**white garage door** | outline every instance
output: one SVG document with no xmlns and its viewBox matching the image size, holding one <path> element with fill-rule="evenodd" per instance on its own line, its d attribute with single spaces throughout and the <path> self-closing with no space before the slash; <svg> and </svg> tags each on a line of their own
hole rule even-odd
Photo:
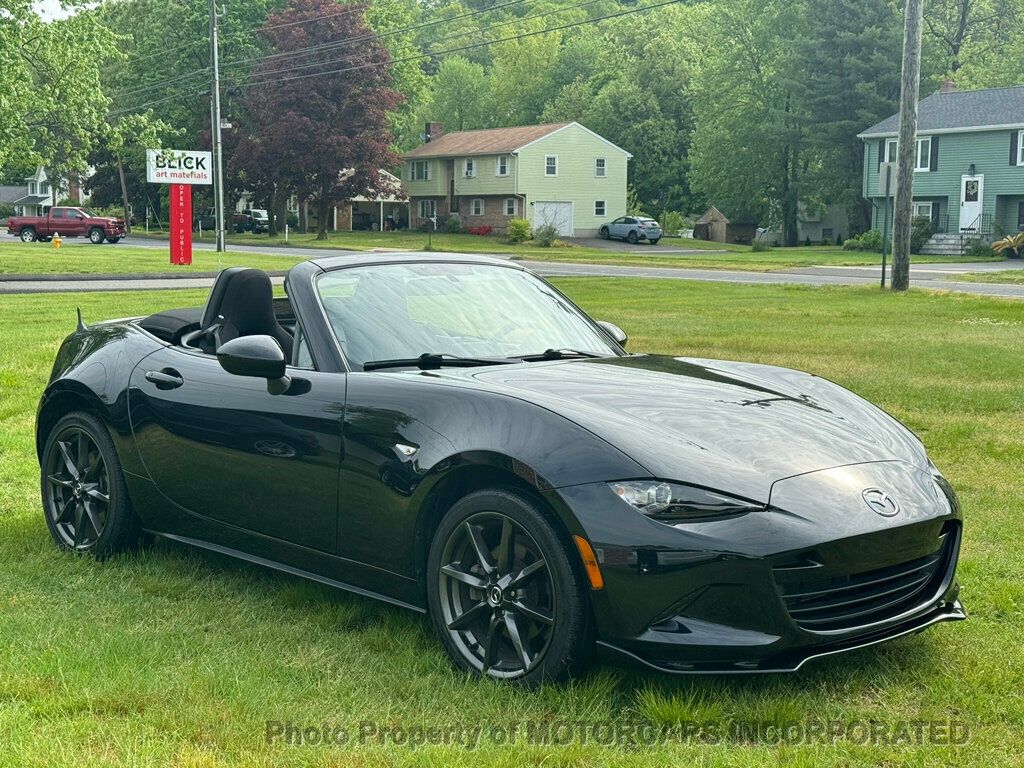
<svg viewBox="0 0 1024 768">
<path fill-rule="evenodd" d="M 534 227 L 553 225 L 560 236 L 572 236 L 574 232 L 573 223 L 573 202 L 549 201 L 536 201 L 534 208 Z"/>
</svg>

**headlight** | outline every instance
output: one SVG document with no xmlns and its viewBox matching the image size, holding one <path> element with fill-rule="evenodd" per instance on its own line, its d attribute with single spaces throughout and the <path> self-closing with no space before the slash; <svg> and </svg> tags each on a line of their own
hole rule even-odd
<svg viewBox="0 0 1024 768">
<path fill-rule="evenodd" d="M 764 505 L 693 486 L 656 480 L 646 481 L 622 481 L 609 483 L 610 488 L 625 502 L 639 512 L 656 520 L 668 522 L 680 520 L 691 520 L 736 515 L 764 509 Z"/>
</svg>

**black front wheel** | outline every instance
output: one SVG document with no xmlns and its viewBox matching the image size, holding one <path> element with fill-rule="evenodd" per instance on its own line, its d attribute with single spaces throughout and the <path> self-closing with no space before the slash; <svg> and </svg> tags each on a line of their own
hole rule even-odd
<svg viewBox="0 0 1024 768">
<path fill-rule="evenodd" d="M 107 237 L 107 242 L 112 243 L 110 244 L 115 244 L 120 241 L 121 237 L 120 236 L 116 236 L 114 237 Z"/>
<path fill-rule="evenodd" d="M 599 231 L 599 235 L 601 239 L 605 239 L 606 240 L 610 239 L 610 232 L 608 227 L 601 227 Z"/>
<path fill-rule="evenodd" d="M 428 600 L 431 617 L 443 644 L 457 667 L 489 677 L 532 685 L 563 679 L 583 669 L 594 643 L 587 585 L 569 550 L 536 501 L 523 494 L 507 490 L 493 489 L 474 492 L 455 504 L 443 518 L 432 542 L 428 564 Z"/>
<path fill-rule="evenodd" d="M 118 457 L 112 441 L 103 424 L 93 415 L 83 412 L 73 412 L 60 419 L 51 432 L 44 447 L 41 468 L 42 501 L 47 524 L 53 538 L 60 548 L 102 558 L 135 545 L 140 539 L 140 527 L 130 505 Z"/>
<path fill-rule="evenodd" d="M 102 229 L 98 227 L 94 227 L 89 232 L 88 236 L 91 243 L 96 245 L 104 243 L 105 235 Z"/>
<path fill-rule="evenodd" d="M 639 238 L 636 231 L 630 231 L 627 236 L 627 241 L 631 244 L 636 244 Z"/>
</svg>

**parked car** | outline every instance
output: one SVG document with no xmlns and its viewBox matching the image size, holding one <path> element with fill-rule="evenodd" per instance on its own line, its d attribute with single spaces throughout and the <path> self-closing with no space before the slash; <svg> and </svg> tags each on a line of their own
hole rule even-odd
<svg viewBox="0 0 1024 768">
<path fill-rule="evenodd" d="M 256 234 L 265 233 L 269 231 L 269 215 L 266 209 L 247 208 L 232 217 L 233 226 L 236 233 L 249 232 Z"/>
<path fill-rule="evenodd" d="M 53 207 L 43 216 L 34 217 L 22 216 L 15 216 L 8 218 L 8 233 L 18 236 L 23 242 L 48 241 L 57 233 L 63 238 L 72 237 L 88 237 L 93 244 L 101 244 L 105 240 L 111 243 L 117 243 L 125 234 L 125 221 L 121 218 L 102 216 L 84 207 Z"/>
<path fill-rule="evenodd" d="M 677 674 L 793 672 L 807 661 L 909 635 L 939 622 L 965 619 L 955 573 L 963 525 L 958 499 L 915 435 L 890 415 L 825 378 L 768 365 L 625 352 L 626 334 L 611 323 L 594 321 L 551 285 L 514 262 L 479 255 L 400 252 L 318 258 L 292 266 L 279 299 L 265 271 L 235 267 L 220 272 L 204 307 L 166 310 L 147 317 L 78 325 L 59 350 L 35 420 L 44 518 L 57 547 L 102 558 L 134 545 L 147 533 L 233 556 L 428 614 L 453 663 L 464 672 L 528 684 L 563 678 L 583 667 L 595 646 L 639 666 Z"/>
<path fill-rule="evenodd" d="M 654 219 L 636 216 L 622 216 L 611 222 L 601 226 L 599 232 L 601 239 L 609 239 L 613 238 L 625 240 L 634 244 L 646 238 L 652 245 L 657 243 L 662 238 L 662 230 L 660 224 Z"/>
<path fill-rule="evenodd" d="M 211 232 L 216 229 L 216 219 L 215 208 L 209 207 L 201 209 L 193 214 L 193 231 L 197 231 L 202 230 Z M 231 220 L 226 218 L 226 224 L 230 225 Z M 225 226 L 226 231 L 229 226 Z"/>
</svg>

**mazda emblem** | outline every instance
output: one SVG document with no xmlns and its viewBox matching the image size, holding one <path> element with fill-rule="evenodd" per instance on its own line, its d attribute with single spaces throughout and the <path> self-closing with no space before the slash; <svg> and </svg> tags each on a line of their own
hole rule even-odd
<svg viewBox="0 0 1024 768">
<path fill-rule="evenodd" d="M 869 488 L 862 491 L 862 496 L 869 507 L 876 513 L 885 517 L 891 517 L 897 515 L 900 511 L 900 507 L 897 501 L 885 491 L 878 488 Z"/>
</svg>

